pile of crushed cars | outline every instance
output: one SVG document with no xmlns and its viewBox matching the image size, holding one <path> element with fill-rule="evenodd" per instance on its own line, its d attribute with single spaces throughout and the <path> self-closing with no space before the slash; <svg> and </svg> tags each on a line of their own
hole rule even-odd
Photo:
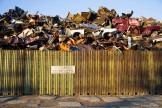
<svg viewBox="0 0 162 108">
<path fill-rule="evenodd" d="M 162 22 L 156 20 L 152 18 L 148 19 L 144 17 L 138 18 L 131 18 L 134 12 L 132 11 L 129 13 L 123 13 L 120 17 L 114 9 L 109 10 L 107 7 L 99 7 L 98 12 L 93 11 L 89 7 L 89 12 L 83 12 L 75 14 L 74 15 L 69 12 L 66 18 L 64 19 L 58 16 L 53 17 L 49 16 L 39 15 L 37 11 L 36 14 L 28 14 L 28 12 L 16 6 L 15 9 L 11 9 L 7 12 L 0 16 L 0 49 L 3 50 L 57 50 L 71 51 L 86 50 L 117 50 L 121 52 L 129 50 L 162 50 Z"/>
</svg>

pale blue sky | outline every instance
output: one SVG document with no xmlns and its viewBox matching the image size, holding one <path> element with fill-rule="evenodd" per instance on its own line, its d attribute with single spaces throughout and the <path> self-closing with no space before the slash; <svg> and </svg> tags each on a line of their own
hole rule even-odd
<svg viewBox="0 0 162 108">
<path fill-rule="evenodd" d="M 62 16 L 60 17 L 65 18 L 69 11 L 70 12 L 73 14 L 79 13 L 83 11 L 88 11 L 88 7 L 89 7 L 95 11 L 97 11 L 99 7 L 100 6 L 104 6 L 110 9 L 115 9 L 120 16 L 122 12 L 126 13 L 131 11 L 132 9 L 134 12 L 133 18 L 134 17 L 138 17 L 143 16 L 148 17 L 146 18 L 152 17 L 160 21 L 162 20 L 162 0 L 0 0 L 0 14 L 2 14 L 10 9 L 14 9 L 15 6 L 17 6 L 27 11 L 32 14 L 37 13 L 35 12 L 39 11 L 39 14 L 54 16 L 57 15 Z"/>
</svg>

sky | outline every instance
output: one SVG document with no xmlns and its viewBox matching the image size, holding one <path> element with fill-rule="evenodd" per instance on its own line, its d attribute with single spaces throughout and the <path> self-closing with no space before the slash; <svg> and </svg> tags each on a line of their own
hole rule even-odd
<svg viewBox="0 0 162 108">
<path fill-rule="evenodd" d="M 17 6 L 23 9 L 29 13 L 31 14 L 35 14 L 38 10 L 39 12 L 38 14 L 48 15 L 50 16 L 54 16 L 58 15 L 63 18 L 67 18 L 66 17 L 69 11 L 70 12 L 73 14 L 90 11 L 88 9 L 88 7 L 97 12 L 98 8 L 101 6 L 107 7 L 109 9 L 115 9 L 118 14 L 121 15 L 121 13 L 130 13 L 132 9 L 134 12 L 134 13 L 132 17 L 136 17 L 139 18 L 142 16 L 148 18 L 152 17 L 159 21 L 162 21 L 162 0 L 0 0 L 0 14 L 3 14 L 4 12 L 8 12 L 9 9 L 14 9 L 15 6 Z"/>
</svg>

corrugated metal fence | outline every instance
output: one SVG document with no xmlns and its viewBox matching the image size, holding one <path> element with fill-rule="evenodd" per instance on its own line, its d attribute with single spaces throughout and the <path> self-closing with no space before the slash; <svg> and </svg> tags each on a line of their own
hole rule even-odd
<svg viewBox="0 0 162 108">
<path fill-rule="evenodd" d="M 162 52 L 147 52 L 135 51 L 125 52 L 122 55 L 120 52 L 100 51 L 80 51 L 76 52 L 50 51 L 43 51 L 45 52 L 37 51 L 18 51 L 10 50 L 6 51 L 1 49 L 0 54 L 0 95 L 4 95 L 43 94 L 66 95 L 106 95 L 110 94 L 117 95 L 121 94 L 128 95 L 128 94 L 132 95 L 139 94 L 137 95 L 146 94 L 162 94 Z M 51 66 L 75 66 L 75 74 L 51 74 Z"/>
</svg>

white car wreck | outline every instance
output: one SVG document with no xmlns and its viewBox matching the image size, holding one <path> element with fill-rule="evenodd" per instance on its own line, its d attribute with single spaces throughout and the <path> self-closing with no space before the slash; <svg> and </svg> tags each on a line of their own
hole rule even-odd
<svg viewBox="0 0 162 108">
<path fill-rule="evenodd" d="M 116 28 L 106 29 L 108 28 L 102 28 L 98 29 L 92 32 L 92 33 L 94 36 L 98 36 L 101 35 L 103 37 L 108 34 L 116 34 L 117 30 Z"/>
</svg>

